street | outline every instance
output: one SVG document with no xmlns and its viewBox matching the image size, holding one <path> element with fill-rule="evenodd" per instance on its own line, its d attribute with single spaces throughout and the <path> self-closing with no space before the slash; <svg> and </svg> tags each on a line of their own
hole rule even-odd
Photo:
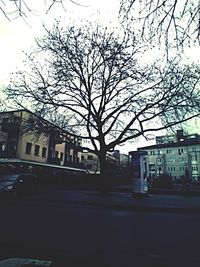
<svg viewBox="0 0 200 267">
<path fill-rule="evenodd" d="M 38 257 L 53 260 L 61 266 L 93 266 L 97 267 L 118 266 L 151 266 L 200 266 L 199 244 L 200 240 L 200 231 L 199 226 L 200 218 L 200 214 L 168 213 L 114 210 L 97 207 L 65 205 L 62 201 L 54 203 L 46 201 L 37 202 L 30 198 L 10 201 L 1 201 L 0 206 L 1 217 L 0 222 L 1 235 L 0 242 L 0 258 L 13 257 Z"/>
</svg>

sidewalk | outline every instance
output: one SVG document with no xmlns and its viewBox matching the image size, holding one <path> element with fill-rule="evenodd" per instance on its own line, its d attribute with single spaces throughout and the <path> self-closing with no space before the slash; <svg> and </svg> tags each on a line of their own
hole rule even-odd
<svg viewBox="0 0 200 267">
<path fill-rule="evenodd" d="M 93 191 L 78 191 L 56 190 L 50 190 L 37 195 L 32 197 L 31 200 L 43 202 L 48 203 L 51 205 L 67 205 L 71 204 L 81 206 L 79 205 L 98 207 L 104 208 L 121 210 L 154 211 L 163 212 L 161 211 L 170 212 L 200 212 L 200 196 L 180 195 L 167 195 L 145 194 L 141 195 L 143 196 L 134 195 L 130 193 L 113 192 L 106 195 L 100 195 L 99 192 Z"/>
</svg>

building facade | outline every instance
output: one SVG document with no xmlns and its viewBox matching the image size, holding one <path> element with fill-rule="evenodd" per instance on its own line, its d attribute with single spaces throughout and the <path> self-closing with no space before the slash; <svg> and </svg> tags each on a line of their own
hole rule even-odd
<svg viewBox="0 0 200 267">
<path fill-rule="evenodd" d="M 149 146 L 140 148 L 137 150 L 146 151 L 147 153 L 147 170 L 149 178 L 154 178 L 159 177 L 162 173 L 171 176 L 175 180 L 181 180 L 186 174 L 190 180 L 196 181 L 200 181 L 200 136 L 197 134 L 187 135 L 182 131 L 177 131 L 177 134 L 173 136 L 161 136 L 156 138 L 156 145 Z"/>
<path fill-rule="evenodd" d="M 16 110 L 18 111 L 0 112 L 0 158 L 14 158 L 45 163 L 51 163 L 68 166 L 69 165 L 74 166 L 80 163 L 81 154 L 80 150 L 81 144 L 81 139 L 71 136 L 67 132 L 60 129 L 49 122 L 38 116 L 26 110 Z M 36 129 L 32 126 L 37 123 L 43 125 L 39 133 L 34 130 Z M 47 132 L 47 128 L 49 129 Z"/>
<path fill-rule="evenodd" d="M 81 161 L 83 165 L 83 166 L 88 172 L 97 174 L 100 173 L 100 166 L 99 162 L 98 157 L 97 155 L 91 152 L 85 151 L 84 150 L 81 154 Z"/>
<path fill-rule="evenodd" d="M 127 167 L 128 163 L 128 155 L 124 154 L 121 154 L 119 150 L 115 150 L 111 153 L 107 153 L 106 158 L 107 163 L 110 170 L 114 169 L 115 171 Z M 100 173 L 100 165 L 99 160 L 97 155 L 91 152 L 86 151 L 81 153 L 81 162 L 85 169 L 92 173 Z"/>
</svg>

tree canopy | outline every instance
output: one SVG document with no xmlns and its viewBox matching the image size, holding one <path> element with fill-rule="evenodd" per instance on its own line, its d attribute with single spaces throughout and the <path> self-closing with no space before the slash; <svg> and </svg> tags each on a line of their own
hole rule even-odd
<svg viewBox="0 0 200 267">
<path fill-rule="evenodd" d="M 172 46 L 180 49 L 191 44 L 193 45 L 195 44 L 199 45 L 200 41 L 200 22 L 199 18 L 200 10 L 200 2 L 197 0 L 140 0 L 121 0 L 121 7 L 120 12 L 121 16 L 125 19 L 132 19 L 138 23 L 139 30 L 143 40 L 150 40 L 154 41 L 164 42 L 166 47 L 168 51 Z"/>
<path fill-rule="evenodd" d="M 122 28 L 111 30 L 99 25 L 93 26 L 89 24 L 77 28 L 73 25 L 65 27 L 56 22 L 52 30 L 47 30 L 46 36 L 38 42 L 38 53 L 30 55 L 24 70 L 20 71 L 12 79 L 7 89 L 8 98 L 14 100 L 18 105 L 38 111 L 49 119 L 51 115 L 59 114 L 59 124 L 61 123 L 60 114 L 63 119 L 62 127 L 90 143 L 89 149 L 99 156 L 101 171 L 105 171 L 105 161 L 106 153 L 117 146 L 140 136 L 147 136 L 152 132 L 171 127 L 200 114 L 200 102 L 199 81 L 200 69 L 196 66 L 186 66 L 168 62 L 166 66 L 157 63 L 148 65 L 142 62 L 143 48 L 137 41 L 133 33 Z"/>
<path fill-rule="evenodd" d="M 199 18 L 200 10 L 200 5 L 199 0 L 126 0 L 118 0 L 120 3 L 120 8 L 119 13 L 121 18 L 134 20 L 136 23 L 140 33 L 143 39 L 148 41 L 153 39 L 153 43 L 156 40 L 160 42 L 165 42 L 166 49 L 173 45 L 177 48 L 183 47 L 184 45 L 188 46 L 190 43 L 199 45 L 200 39 L 200 22 Z M 0 3 L 0 10 L 9 20 L 18 17 L 27 17 L 32 11 L 33 15 L 38 10 L 34 10 L 33 5 L 30 0 L 11 0 L 7 1 L 3 0 Z M 83 1 L 81 3 L 77 0 L 44 0 L 46 7 L 46 13 L 58 4 L 66 9 L 65 4 L 69 1 L 77 5 L 85 6 Z"/>
<path fill-rule="evenodd" d="M 5 17 L 9 20 L 14 19 L 18 17 L 28 18 L 31 13 L 36 14 L 37 14 L 37 12 L 41 7 L 42 6 L 38 6 L 37 10 L 32 6 L 35 6 L 33 1 L 31 4 L 31 1 L 27 0 L 1 0 L 0 3 L 0 10 Z M 65 10 L 65 3 L 68 1 L 73 3 L 77 5 L 82 5 L 75 0 L 41 0 L 46 7 L 46 13 L 47 13 L 58 4 L 61 5 Z"/>
</svg>

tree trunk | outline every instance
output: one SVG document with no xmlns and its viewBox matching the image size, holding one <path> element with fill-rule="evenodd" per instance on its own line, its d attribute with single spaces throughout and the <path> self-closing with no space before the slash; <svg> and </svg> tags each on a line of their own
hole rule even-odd
<svg viewBox="0 0 200 267">
<path fill-rule="evenodd" d="M 98 156 L 100 164 L 100 192 L 104 194 L 107 194 L 109 191 L 109 186 L 110 188 L 109 183 L 110 185 L 109 181 L 110 179 L 108 170 L 107 166 L 106 155 L 106 151 L 101 150 L 100 152 L 99 150 Z"/>
</svg>

